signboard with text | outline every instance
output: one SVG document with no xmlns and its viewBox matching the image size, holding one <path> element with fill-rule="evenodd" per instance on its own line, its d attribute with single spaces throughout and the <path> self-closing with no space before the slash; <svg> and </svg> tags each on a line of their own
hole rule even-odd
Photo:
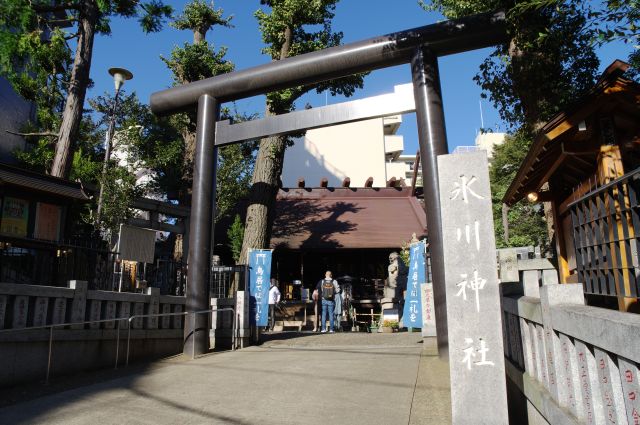
<svg viewBox="0 0 640 425">
<path fill-rule="evenodd" d="M 27 237 L 27 231 L 29 212 L 29 202 L 26 200 L 9 197 L 5 197 L 3 201 L 2 216 L 0 227 L 0 232 L 7 235 L 22 237 Z"/>
<path fill-rule="evenodd" d="M 252 250 L 249 251 L 249 264 L 250 320 L 251 325 L 264 326 L 268 326 L 268 294 L 270 286 L 270 279 L 272 250 Z"/>
<path fill-rule="evenodd" d="M 442 236 L 448 330 L 449 356 L 453 424 L 479 423 L 502 424 L 508 423 L 504 356 L 502 334 L 502 316 L 497 274 L 496 252 L 487 156 L 485 150 L 480 152 L 438 156 L 438 171 L 442 224 Z"/>
<path fill-rule="evenodd" d="M 40 202 L 38 202 L 36 209 L 36 216 L 34 232 L 34 238 L 53 241 L 57 241 L 59 239 L 61 216 L 61 206 Z"/>
<path fill-rule="evenodd" d="M 409 328 L 422 328 L 423 324 L 422 317 L 422 299 L 420 285 L 426 282 L 426 269 L 425 256 L 426 250 L 425 245 L 425 241 L 422 241 L 411 244 L 410 249 L 410 258 L 409 271 L 407 279 L 407 286 L 403 314 L 403 326 Z"/>
</svg>

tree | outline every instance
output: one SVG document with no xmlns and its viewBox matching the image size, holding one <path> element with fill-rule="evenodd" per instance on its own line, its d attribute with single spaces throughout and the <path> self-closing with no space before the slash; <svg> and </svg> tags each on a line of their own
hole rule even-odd
<svg viewBox="0 0 640 425">
<path fill-rule="evenodd" d="M 139 146 L 148 142 L 153 135 L 149 129 L 154 118 L 146 105 L 141 104 L 135 92 L 129 95 L 121 90 L 114 118 L 116 130 L 113 137 L 113 150 L 106 173 L 102 177 L 102 158 L 101 141 L 105 139 L 115 100 L 114 96 L 108 93 L 89 100 L 89 104 L 100 118 L 96 120 L 93 140 L 97 140 L 95 146 L 84 155 L 77 155 L 83 151 L 75 152 L 82 164 L 74 162 L 71 174 L 85 182 L 98 182 L 103 188 L 103 199 L 99 227 L 116 233 L 119 225 L 135 214 L 132 206 L 134 199 L 143 195 L 151 188 L 137 181 L 137 171 L 148 167 L 140 154 Z M 93 222 L 92 217 L 87 217 L 84 221 Z M 91 122 L 88 116 L 83 122 Z M 89 152 L 96 152 L 92 156 Z"/>
<path fill-rule="evenodd" d="M 244 226 L 238 213 L 234 218 L 234 220 L 227 233 L 229 243 L 228 245 L 232 252 L 233 259 L 238 262 L 240 258 L 242 248 L 242 244 L 244 236 Z"/>
<path fill-rule="evenodd" d="M 523 8 L 520 3 L 509 0 L 486 0 L 474 2 L 463 2 L 455 0 L 433 0 L 428 3 L 419 1 L 428 10 L 436 10 L 451 18 L 499 9 L 507 9 L 507 24 L 508 42 L 495 48 L 482 65 L 475 79 L 484 91 L 483 97 L 489 97 L 505 122 L 514 130 L 524 126 L 531 135 L 535 134 L 548 119 L 593 85 L 599 63 L 592 43 L 595 33 L 588 28 L 588 11 L 571 1 L 562 1 L 557 7 Z"/>
<path fill-rule="evenodd" d="M 261 9 L 255 13 L 266 46 L 262 51 L 274 60 L 282 60 L 289 57 L 339 45 L 343 34 L 332 30 L 331 24 L 337 0 L 261 0 L 261 4 L 269 7 L 269 12 Z M 245 229 L 240 263 L 246 263 L 248 249 L 253 248 L 265 248 L 269 246 L 274 215 L 274 210 L 284 158 L 285 149 L 290 140 L 287 136 L 276 136 L 261 139 L 253 174 L 245 225 Z M 363 75 L 355 75 L 328 82 L 312 85 L 295 87 L 267 94 L 266 115 L 276 115 L 290 112 L 294 107 L 294 102 L 304 94 L 314 89 L 319 93 L 327 89 L 333 94 L 352 95 L 356 89 L 363 87 Z"/>
<path fill-rule="evenodd" d="M 506 9 L 508 42 L 497 47 L 483 63 L 475 79 L 483 90 L 483 97 L 489 97 L 512 132 L 519 148 L 512 151 L 510 164 L 519 167 L 537 133 L 550 118 L 592 87 L 596 77 L 599 62 L 595 54 L 593 41 L 598 31 L 589 24 L 590 10 L 580 2 L 569 0 L 559 0 L 554 4 L 532 5 L 546 0 L 527 0 L 520 2 L 509 0 L 486 0 L 474 2 L 463 2 L 455 0 L 433 0 L 428 3 L 418 0 L 426 10 L 438 10 L 448 17 L 456 17 L 498 9 Z M 509 211 L 509 220 L 519 226 L 527 223 L 532 234 L 538 235 L 544 227 L 544 222 L 536 219 L 538 207 L 520 204 Z M 501 200 L 494 196 L 494 213 L 496 217 L 496 240 L 502 240 Z M 544 207 L 548 235 L 553 235 L 553 220 L 548 202 Z M 494 184 L 497 191 L 506 190 L 503 184 Z M 495 178 L 501 174 L 492 174 Z"/>
<path fill-rule="evenodd" d="M 181 47 L 176 47 L 172 50 L 170 58 L 161 58 L 172 72 L 175 85 L 181 85 L 233 71 L 234 67 L 233 63 L 225 59 L 227 49 L 223 46 L 216 52 L 215 48 L 206 39 L 207 32 L 216 25 L 231 27 L 230 18 L 223 18 L 223 10 L 214 8 L 201 0 L 194 0 L 185 6 L 183 13 L 176 18 L 170 25 L 181 30 L 189 30 L 193 32 L 193 44 L 186 43 Z M 178 193 L 178 201 L 184 205 L 189 205 L 195 149 L 196 127 L 196 117 L 194 111 L 177 115 L 172 118 L 173 125 L 181 132 L 183 147 L 181 158 L 182 164 L 173 164 L 182 170 L 181 181 L 181 187 Z"/>
<path fill-rule="evenodd" d="M 29 2 L 18 0 L 6 0 L 0 10 L 0 34 L 3 44 L 0 54 L 3 75 L 8 75 L 18 92 L 24 92 L 27 86 L 43 80 L 39 70 L 33 78 L 28 70 L 36 69 L 44 60 L 41 55 L 56 48 L 53 58 L 58 61 L 47 66 L 55 71 L 48 87 L 54 92 L 63 89 L 65 98 L 56 138 L 55 149 L 50 174 L 59 177 L 68 177 L 73 157 L 74 144 L 78 139 L 83 112 L 86 91 L 90 83 L 89 75 L 93 50 L 93 42 L 96 34 L 109 34 L 111 17 L 138 17 L 143 30 L 147 33 L 160 30 L 163 19 L 171 15 L 172 9 L 158 0 L 142 3 L 136 0 L 73 0 L 67 1 L 33 0 Z M 70 50 L 66 43 L 62 46 L 61 41 L 65 42 L 74 38 L 77 44 L 72 64 L 69 60 Z M 58 80 L 60 74 L 68 77 L 62 82 Z"/>
<path fill-rule="evenodd" d="M 527 152 L 530 140 L 525 131 L 518 131 L 506 137 L 504 144 L 496 146 L 493 152 L 493 158 L 490 170 L 490 179 L 496 240 L 497 248 L 527 246 L 538 246 L 547 247 L 549 242 L 547 229 L 544 220 L 541 206 L 523 202 L 516 203 L 508 212 L 509 232 L 509 240 L 505 241 L 502 236 L 504 231 L 502 219 L 502 199 L 518 170 L 523 158 L 523 153 Z"/>
</svg>

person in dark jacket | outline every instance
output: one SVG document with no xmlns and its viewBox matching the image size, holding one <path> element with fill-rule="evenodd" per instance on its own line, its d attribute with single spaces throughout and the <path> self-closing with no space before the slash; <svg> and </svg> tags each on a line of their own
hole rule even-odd
<svg viewBox="0 0 640 425">
<path fill-rule="evenodd" d="M 325 278 L 320 280 L 317 285 L 318 296 L 321 300 L 322 308 L 321 331 L 323 333 L 327 332 L 326 327 L 327 314 L 330 322 L 329 329 L 329 333 L 334 333 L 334 319 L 335 295 L 340 292 L 340 288 L 338 282 L 332 278 L 332 271 L 326 271 Z"/>
</svg>

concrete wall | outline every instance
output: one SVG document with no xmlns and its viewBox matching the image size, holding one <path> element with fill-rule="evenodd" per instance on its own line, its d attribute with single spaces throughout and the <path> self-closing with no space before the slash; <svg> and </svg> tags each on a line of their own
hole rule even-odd
<svg viewBox="0 0 640 425">
<path fill-rule="evenodd" d="M 558 284 L 557 273 L 546 259 L 519 260 L 516 274 L 507 261 L 501 273 L 502 285 L 503 330 L 507 377 L 526 398 L 526 420 L 531 424 L 603 424 L 607 423 L 636 424 L 640 419 L 640 387 L 638 383 L 640 356 L 640 315 L 620 312 L 584 305 L 583 284 Z M 514 282 L 514 275 L 520 281 Z"/>
<path fill-rule="evenodd" d="M 0 78 L 0 162 L 9 163 L 16 163 L 13 151 L 17 149 L 25 150 L 25 141 L 21 136 L 13 135 L 6 132 L 8 130 L 15 132 L 19 132 L 27 121 L 35 119 L 35 107 L 32 103 L 27 102 L 14 92 L 9 82 L 5 78 Z"/>
<path fill-rule="evenodd" d="M 382 118 L 375 119 L 309 130 L 304 138 L 297 139 L 294 144 L 286 150 L 282 176 L 283 187 L 296 187 L 298 178 L 304 178 L 308 187 L 320 187 L 320 181 L 323 177 L 327 177 L 329 186 L 341 186 L 342 180 L 346 177 L 350 177 L 352 187 L 362 187 L 369 176 L 374 178 L 374 187 L 384 187 L 386 182 L 384 131 Z"/>
<path fill-rule="evenodd" d="M 102 291 L 88 291 L 86 281 L 71 281 L 68 288 L 0 283 L 0 366 L 0 386 L 9 386 L 36 380 L 44 380 L 47 368 L 50 336 L 53 335 L 52 349 L 51 376 L 76 373 L 82 371 L 116 365 L 116 349 L 118 345 L 118 360 L 121 365 L 125 362 L 128 320 L 115 320 L 138 315 L 165 313 L 182 313 L 185 307 L 185 297 L 160 296 L 158 288 L 149 288 L 147 294 L 121 293 Z M 181 353 L 183 340 L 183 315 L 134 319 L 131 323 L 130 362 Z M 49 325 L 75 323 L 67 326 L 56 326 L 51 335 Z M 120 339 L 118 343 L 118 326 Z"/>
</svg>

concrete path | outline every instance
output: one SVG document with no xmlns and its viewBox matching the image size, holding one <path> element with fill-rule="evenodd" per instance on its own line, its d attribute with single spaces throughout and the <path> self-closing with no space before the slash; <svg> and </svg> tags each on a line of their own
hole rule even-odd
<svg viewBox="0 0 640 425">
<path fill-rule="evenodd" d="M 339 333 L 330 335 L 306 334 L 275 334 L 262 345 L 233 352 L 217 353 L 190 360 L 179 357 L 155 363 L 150 367 L 119 377 L 61 392 L 0 409 L 0 424 L 32 423 L 63 424 L 316 424 L 440 424 L 449 422 L 448 368 L 436 358 L 432 348 L 426 347 L 418 333 L 379 334 Z"/>
</svg>

